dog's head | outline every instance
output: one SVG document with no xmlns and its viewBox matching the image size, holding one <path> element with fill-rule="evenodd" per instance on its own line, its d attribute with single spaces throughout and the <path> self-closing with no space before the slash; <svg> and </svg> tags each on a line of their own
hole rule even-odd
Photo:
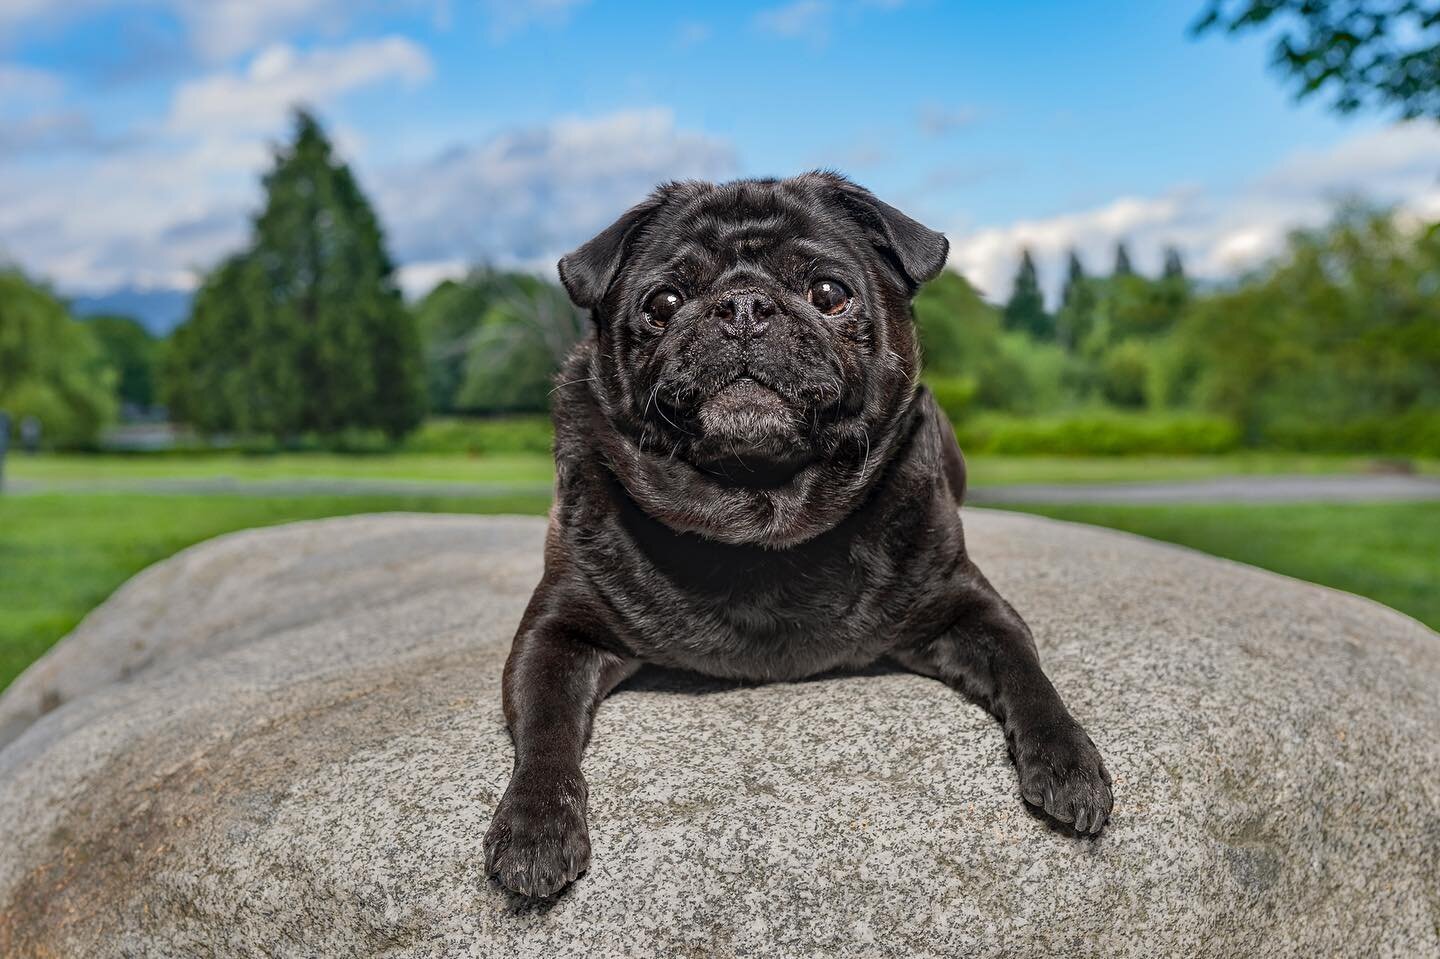
<svg viewBox="0 0 1440 959">
<path fill-rule="evenodd" d="M 750 180 L 721 185 L 692 182 L 665 185 L 595 238 L 559 262 L 561 279 L 576 305 L 592 310 L 598 341 L 592 390 L 612 431 L 600 439 L 620 480 L 646 511 L 675 528 L 727 541 L 786 547 L 812 537 L 847 515 L 895 446 L 898 421 L 914 394 L 919 358 L 909 299 L 945 263 L 947 240 L 837 174 L 814 173 L 787 180 Z"/>
</svg>

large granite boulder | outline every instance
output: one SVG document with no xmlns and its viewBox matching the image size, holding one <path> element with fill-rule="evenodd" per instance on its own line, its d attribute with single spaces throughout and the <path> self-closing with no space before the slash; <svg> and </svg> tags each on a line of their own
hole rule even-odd
<svg viewBox="0 0 1440 959">
<path fill-rule="evenodd" d="M 1440 956 L 1440 636 L 1371 602 L 1135 537 L 1021 516 L 967 511 L 974 555 L 1032 623 L 1050 673 L 1102 750 L 1115 777 L 1116 813 L 1101 839 L 1079 840 L 1026 812 L 997 725 L 976 706 L 931 680 L 885 671 L 760 688 L 643 672 L 601 707 L 588 760 L 594 864 L 589 874 L 553 903 L 520 903 L 486 882 L 480 842 L 511 765 L 497 687 L 510 636 L 540 570 L 541 520 L 397 515 L 352 518 L 242 533 L 198 546 L 136 577 L 0 699 L 0 723 L 13 739 L 0 750 L 0 956 L 30 956 L 487 956 Z"/>
</svg>

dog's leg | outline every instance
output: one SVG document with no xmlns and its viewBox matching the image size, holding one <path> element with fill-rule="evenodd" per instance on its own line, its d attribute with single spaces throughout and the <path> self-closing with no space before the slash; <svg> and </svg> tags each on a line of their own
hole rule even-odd
<svg viewBox="0 0 1440 959">
<path fill-rule="evenodd" d="M 1043 670 L 1028 626 L 968 559 L 957 572 L 959 600 L 953 625 L 933 640 L 895 651 L 894 658 L 908 669 L 938 679 L 976 698 L 1000 720 L 1018 775 L 1023 799 L 1056 819 L 1072 824 L 1078 832 L 1096 834 L 1102 829 L 1112 810 L 1111 779 L 1093 742 L 1070 713 Z"/>
<path fill-rule="evenodd" d="M 588 792 L 580 764 L 596 707 L 611 690 L 639 667 L 638 662 L 597 647 L 553 615 L 525 618 L 503 671 L 503 708 L 515 747 L 515 763 L 510 782 L 485 837 L 486 867 L 508 889 L 529 896 L 545 896 L 559 891 L 587 868 L 591 853 L 585 814 Z"/>
</svg>

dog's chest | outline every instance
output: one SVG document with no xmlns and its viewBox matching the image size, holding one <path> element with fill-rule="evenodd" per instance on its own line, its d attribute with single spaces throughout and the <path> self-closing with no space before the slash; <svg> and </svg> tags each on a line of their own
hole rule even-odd
<svg viewBox="0 0 1440 959">
<path fill-rule="evenodd" d="M 646 661 L 722 676 L 755 679 L 795 679 L 832 669 L 869 664 L 893 647 L 906 619 L 907 588 L 903 585 L 904 563 L 882 551 L 855 544 L 840 543 L 808 550 L 779 552 L 701 546 L 694 553 L 659 556 L 629 552 L 630 562 L 609 565 L 601 574 L 611 605 L 624 619 L 627 644 Z"/>
</svg>

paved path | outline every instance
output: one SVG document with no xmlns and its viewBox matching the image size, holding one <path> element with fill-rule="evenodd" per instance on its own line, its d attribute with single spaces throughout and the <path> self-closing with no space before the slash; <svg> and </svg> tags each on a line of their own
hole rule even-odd
<svg viewBox="0 0 1440 959">
<path fill-rule="evenodd" d="M 1243 476 L 1184 481 L 1070 484 L 1026 484 L 972 488 L 966 500 L 975 504 L 1068 503 L 1115 504 L 1337 502 L 1440 500 L 1440 476 L 1360 475 Z M 550 484 L 493 484 L 372 479 L 337 479 L 239 480 L 212 478 L 204 479 L 162 479 L 84 483 L 43 483 L 14 479 L 7 484 L 6 494 L 123 492 L 155 494 L 235 494 L 265 496 L 342 495 L 418 495 L 448 497 L 549 494 Z"/>
</svg>

